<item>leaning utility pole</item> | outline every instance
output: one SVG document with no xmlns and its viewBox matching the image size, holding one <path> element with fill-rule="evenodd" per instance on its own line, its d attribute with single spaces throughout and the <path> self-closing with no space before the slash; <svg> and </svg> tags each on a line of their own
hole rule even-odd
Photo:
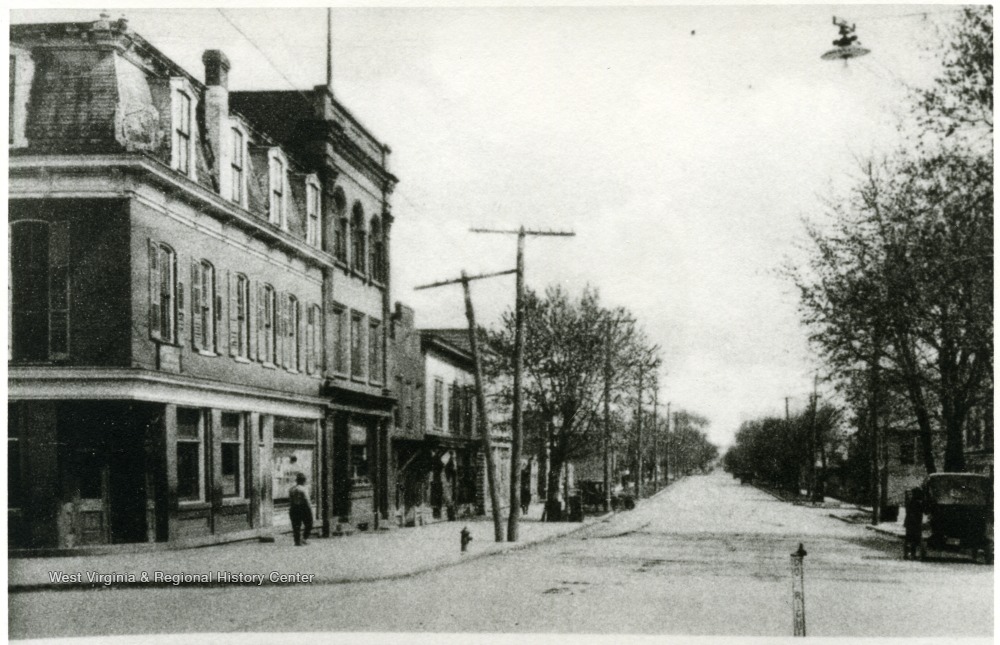
<svg viewBox="0 0 1000 645">
<path fill-rule="evenodd" d="M 521 453 L 523 441 L 523 389 L 522 385 L 524 340 L 524 243 L 526 235 L 539 236 L 575 236 L 574 232 L 540 231 L 526 230 L 522 225 L 517 231 L 473 228 L 469 230 L 480 233 L 514 234 L 518 236 L 517 247 L 515 317 L 514 386 L 511 454 L 510 503 L 507 540 L 515 543 L 518 539 L 518 527 L 520 504 Z"/>
<path fill-rule="evenodd" d="M 482 439 L 487 471 L 488 486 L 491 501 L 496 543 L 504 541 L 499 492 L 497 491 L 496 471 L 488 419 L 480 355 L 478 345 L 477 329 L 469 285 L 469 281 L 516 273 L 515 269 L 493 273 L 468 276 L 463 270 L 459 279 L 443 281 L 415 287 L 416 290 L 461 283 L 463 287 L 466 315 L 469 329 L 469 339 L 474 366 L 474 372 L 478 412 L 478 425 Z"/>
</svg>

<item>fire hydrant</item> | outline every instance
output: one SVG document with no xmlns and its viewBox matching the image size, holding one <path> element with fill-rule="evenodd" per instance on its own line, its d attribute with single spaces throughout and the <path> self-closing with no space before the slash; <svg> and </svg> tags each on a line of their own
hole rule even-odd
<svg viewBox="0 0 1000 645">
<path fill-rule="evenodd" d="M 468 545 L 473 539 L 467 527 L 465 527 L 460 531 L 461 551 L 466 553 Z"/>
</svg>

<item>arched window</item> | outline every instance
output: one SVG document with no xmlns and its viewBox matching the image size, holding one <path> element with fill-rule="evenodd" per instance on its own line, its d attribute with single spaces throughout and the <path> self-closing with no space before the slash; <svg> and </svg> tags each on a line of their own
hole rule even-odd
<svg viewBox="0 0 1000 645">
<path fill-rule="evenodd" d="M 11 358 L 15 360 L 38 361 L 66 358 L 68 354 L 69 332 L 69 222 L 48 222 L 36 220 L 22 220 L 11 223 L 9 231 L 10 239 L 10 330 Z"/>
<path fill-rule="evenodd" d="M 347 210 L 347 202 L 343 190 L 338 187 L 334 193 L 333 201 L 334 205 L 335 235 L 335 258 L 347 263 L 348 228 Z"/>
<path fill-rule="evenodd" d="M 361 273 L 365 273 L 366 269 L 366 229 L 363 209 L 360 203 L 355 202 L 352 211 L 351 231 L 352 235 L 352 268 Z"/>
<path fill-rule="evenodd" d="M 376 216 L 372 218 L 370 226 L 370 241 L 371 256 L 369 265 L 372 277 L 376 280 L 381 282 L 385 282 L 385 266 L 383 233 L 380 219 Z"/>
<path fill-rule="evenodd" d="M 312 174 L 307 177 L 306 182 L 306 216 L 307 221 L 306 234 L 306 238 L 307 244 L 317 248 L 321 248 L 321 228 L 320 223 L 321 201 L 320 195 L 321 195 L 320 185 L 316 175 Z"/>
</svg>

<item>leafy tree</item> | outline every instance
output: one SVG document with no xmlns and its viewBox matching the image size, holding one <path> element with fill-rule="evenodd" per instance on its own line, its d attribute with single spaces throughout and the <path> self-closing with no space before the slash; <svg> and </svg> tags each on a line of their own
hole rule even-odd
<svg viewBox="0 0 1000 645">
<path fill-rule="evenodd" d="M 957 133 L 970 133 L 982 142 L 992 143 L 993 119 L 993 14 L 991 5 L 977 5 L 963 8 L 960 19 L 948 29 L 942 55 L 943 72 L 930 88 L 918 89 L 916 98 L 919 110 L 919 122 L 925 131 L 943 137 L 950 137 Z"/>
<path fill-rule="evenodd" d="M 718 458 L 719 448 L 710 442 L 705 431 L 709 424 L 708 419 L 696 413 L 680 409 L 675 417 L 675 422 L 668 439 L 668 458 L 674 473 L 678 476 L 684 476 L 699 471 L 704 471 Z"/>
<path fill-rule="evenodd" d="M 557 494 L 562 466 L 569 461 L 600 454 L 603 446 L 604 430 L 602 408 L 605 378 L 610 379 L 613 401 L 627 393 L 634 380 L 634 370 L 630 368 L 643 353 L 643 338 L 633 321 L 623 309 L 610 310 L 601 307 L 597 292 L 587 287 L 579 298 L 573 298 L 559 285 L 547 289 L 542 297 L 530 289 L 525 292 L 525 315 L 524 388 L 526 445 L 548 446 L 549 456 L 547 492 L 550 500 Z M 512 383 L 515 322 L 513 311 L 507 311 L 497 328 L 488 332 L 492 355 L 487 367 L 491 379 L 497 384 L 499 397 L 509 406 L 513 401 Z"/>
<path fill-rule="evenodd" d="M 930 440 L 935 420 L 943 426 L 947 435 L 945 469 L 964 470 L 962 432 L 970 410 L 992 394 L 984 387 L 992 370 L 992 228 L 992 159 L 947 149 L 935 154 L 865 167 L 865 180 L 845 203 L 833 205 L 828 227 L 810 226 L 809 233 L 813 248 L 809 271 L 793 271 L 800 293 L 803 319 L 811 329 L 811 339 L 834 371 L 847 376 L 858 374 L 864 366 L 887 373 L 886 383 L 897 383 L 905 392 L 921 434 L 923 460 L 928 472 L 936 471 Z"/>
<path fill-rule="evenodd" d="M 861 179 L 844 199 L 832 201 L 825 219 L 808 224 L 811 251 L 808 267 L 789 270 L 800 291 L 802 318 L 810 330 L 811 338 L 852 403 L 858 420 L 863 420 L 874 463 L 885 449 L 879 428 L 891 423 L 918 426 L 922 460 L 928 473 L 936 470 L 931 437 L 936 427 L 945 429 L 945 470 L 964 470 L 963 431 L 971 410 L 992 400 L 993 336 L 992 266 L 993 228 L 993 83 L 992 6 L 964 7 L 940 46 L 942 72 L 930 87 L 914 90 L 912 109 L 919 127 L 908 135 L 920 143 L 896 152 L 882 163 L 865 163 Z M 876 499 L 880 489 L 884 474 L 872 482 Z M 909 409 L 902 415 L 900 402 Z"/>
</svg>

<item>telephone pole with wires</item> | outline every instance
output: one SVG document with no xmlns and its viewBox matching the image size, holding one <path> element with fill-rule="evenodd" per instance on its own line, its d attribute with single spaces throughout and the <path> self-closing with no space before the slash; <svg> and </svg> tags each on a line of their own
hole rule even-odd
<svg viewBox="0 0 1000 645">
<path fill-rule="evenodd" d="M 517 272 L 517 269 L 469 276 L 462 270 L 460 278 L 432 283 L 415 287 L 415 291 L 455 284 L 462 284 L 464 294 L 465 308 L 469 331 L 469 339 L 474 366 L 474 373 L 478 411 L 478 424 L 483 443 L 487 472 L 487 476 L 496 542 L 504 542 L 499 492 L 497 488 L 496 475 L 491 436 L 488 419 L 485 394 L 474 309 L 469 285 L 470 281 L 512 274 Z M 517 505 L 512 503 L 511 513 Z"/>
<path fill-rule="evenodd" d="M 517 252 L 516 275 L 514 374 L 514 392 L 512 430 L 510 492 L 510 506 L 507 537 L 508 541 L 515 543 L 518 539 L 518 531 L 520 504 L 521 451 L 523 440 L 523 388 L 522 384 L 525 323 L 524 316 L 524 245 L 526 236 L 547 236 L 568 237 L 575 236 L 574 232 L 567 231 L 537 230 L 528 230 L 522 226 L 517 230 L 475 228 L 469 229 L 475 233 L 517 235 Z"/>
</svg>

